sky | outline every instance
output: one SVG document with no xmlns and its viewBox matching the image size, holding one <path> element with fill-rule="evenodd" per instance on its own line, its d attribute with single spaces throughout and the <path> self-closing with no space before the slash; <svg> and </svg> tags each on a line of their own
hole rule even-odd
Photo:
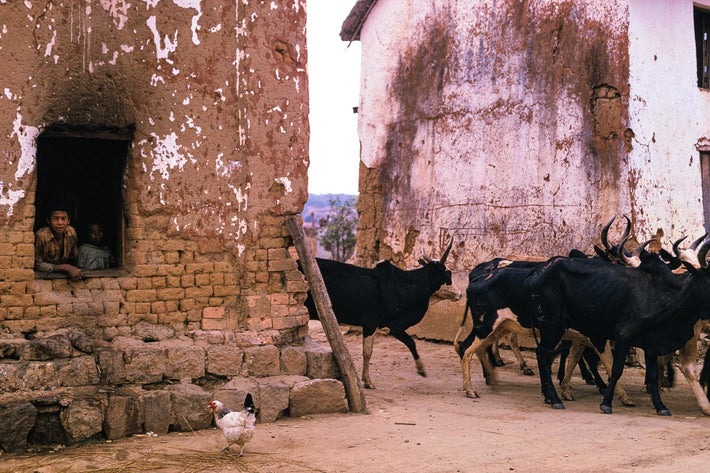
<svg viewBox="0 0 710 473">
<path fill-rule="evenodd" d="M 309 194 L 340 193 L 358 195 L 359 143 L 357 132 L 357 114 L 353 113 L 353 107 L 359 106 L 360 42 L 355 40 L 348 48 L 348 43 L 340 40 L 339 33 L 343 22 L 356 2 L 352 0 L 307 0 L 307 35 L 310 111 L 310 143 Z"/>
</svg>

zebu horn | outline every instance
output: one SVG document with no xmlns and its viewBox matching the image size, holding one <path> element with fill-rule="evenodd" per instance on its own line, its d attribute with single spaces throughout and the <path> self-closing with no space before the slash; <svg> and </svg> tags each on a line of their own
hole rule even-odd
<svg viewBox="0 0 710 473">
<path fill-rule="evenodd" d="M 612 248 L 608 241 L 608 232 L 610 228 L 610 227 L 615 219 L 614 215 L 609 222 L 602 228 L 601 235 L 601 241 L 606 251 L 609 252 Z"/>
<path fill-rule="evenodd" d="M 692 243 L 689 247 L 689 249 L 694 250 L 703 242 L 708 235 L 706 232 L 704 235 L 703 235 Z"/>
<path fill-rule="evenodd" d="M 679 244 L 687 238 L 687 235 L 679 239 L 672 245 L 673 251 L 676 257 L 680 257 Z"/>
<path fill-rule="evenodd" d="M 619 245 L 619 255 L 622 261 L 628 266 L 636 268 L 641 265 L 640 257 L 641 253 L 645 248 L 651 242 L 655 240 L 655 238 L 648 240 L 641 245 L 636 248 L 632 254 L 631 257 L 627 257 L 624 249 L 624 245 L 628 239 L 630 235 L 626 235 L 625 237 Z"/>
<path fill-rule="evenodd" d="M 701 268 L 707 268 L 707 254 L 710 249 L 710 238 L 703 242 L 698 250 L 698 258 Z"/>
<path fill-rule="evenodd" d="M 626 237 L 630 235 L 631 223 L 631 222 L 630 218 L 626 215 L 624 215 L 624 217 L 626 220 L 626 224 L 624 236 Z"/>
<path fill-rule="evenodd" d="M 440 257 L 440 261 L 443 265 L 444 264 L 449 253 L 452 247 L 453 241 L 453 237 L 451 237 L 450 241 L 441 258 Z"/>
</svg>

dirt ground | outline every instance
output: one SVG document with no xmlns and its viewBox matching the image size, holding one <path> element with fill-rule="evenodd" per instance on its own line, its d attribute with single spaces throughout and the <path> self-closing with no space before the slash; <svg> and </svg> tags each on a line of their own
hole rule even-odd
<svg viewBox="0 0 710 473">
<path fill-rule="evenodd" d="M 303 418 L 283 418 L 271 424 L 257 424 L 256 434 L 240 459 L 220 452 L 225 442 L 219 429 L 154 437 L 144 436 L 67 448 L 51 453 L 0 456 L 0 472 L 292 472 L 526 472 L 668 472 L 705 473 L 710 465 L 710 419 L 702 416 L 683 377 L 677 369 L 678 386 L 664 392 L 664 400 L 674 416 L 666 418 L 657 416 L 642 388 L 643 372 L 640 368 L 626 368 L 622 381 L 638 405 L 632 408 L 614 404 L 614 415 L 602 415 L 598 408 L 600 395 L 577 375 L 573 379 L 577 401 L 566 403 L 566 410 L 555 411 L 543 404 L 537 377 L 523 377 L 513 363 L 499 369 L 499 386 L 485 386 L 478 363 L 473 368 L 473 384 L 482 398 L 475 400 L 464 397 L 459 362 L 451 345 L 417 341 L 429 377 L 418 376 L 407 349 L 391 337 L 379 335 L 374 345 L 372 376 L 377 389 L 365 391 L 369 414 L 314 415 Z M 345 337 L 359 371 L 361 364 L 361 337 L 348 333 Z M 506 361 L 514 361 L 510 350 L 501 351 Z M 524 354 L 535 365 L 532 351 Z M 315 330 L 314 337 L 322 336 Z"/>
</svg>

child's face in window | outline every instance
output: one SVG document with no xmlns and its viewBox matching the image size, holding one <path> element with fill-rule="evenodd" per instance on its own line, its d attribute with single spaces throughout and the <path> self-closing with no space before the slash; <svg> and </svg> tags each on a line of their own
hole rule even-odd
<svg viewBox="0 0 710 473">
<path fill-rule="evenodd" d="M 93 244 L 97 244 L 101 243 L 103 239 L 103 232 L 101 226 L 96 224 L 94 224 L 89 226 L 89 237 Z"/>
<path fill-rule="evenodd" d="M 60 236 L 64 234 L 66 228 L 69 224 L 69 217 L 66 211 L 54 210 L 50 215 L 48 219 L 48 223 L 52 231 L 55 235 Z"/>
</svg>

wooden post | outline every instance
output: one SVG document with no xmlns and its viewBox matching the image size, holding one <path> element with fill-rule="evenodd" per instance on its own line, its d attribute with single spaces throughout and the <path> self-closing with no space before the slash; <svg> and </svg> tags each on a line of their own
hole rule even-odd
<svg viewBox="0 0 710 473">
<path fill-rule="evenodd" d="M 290 233 L 310 288 L 311 296 L 315 303 L 316 308 L 325 333 L 341 372 L 351 412 L 367 412 L 362 383 L 359 378 L 350 354 L 345 345 L 343 336 L 333 311 L 331 302 L 328 294 L 319 268 L 314 257 L 305 241 L 305 234 L 299 217 L 294 215 L 287 218 L 286 225 Z"/>
</svg>

